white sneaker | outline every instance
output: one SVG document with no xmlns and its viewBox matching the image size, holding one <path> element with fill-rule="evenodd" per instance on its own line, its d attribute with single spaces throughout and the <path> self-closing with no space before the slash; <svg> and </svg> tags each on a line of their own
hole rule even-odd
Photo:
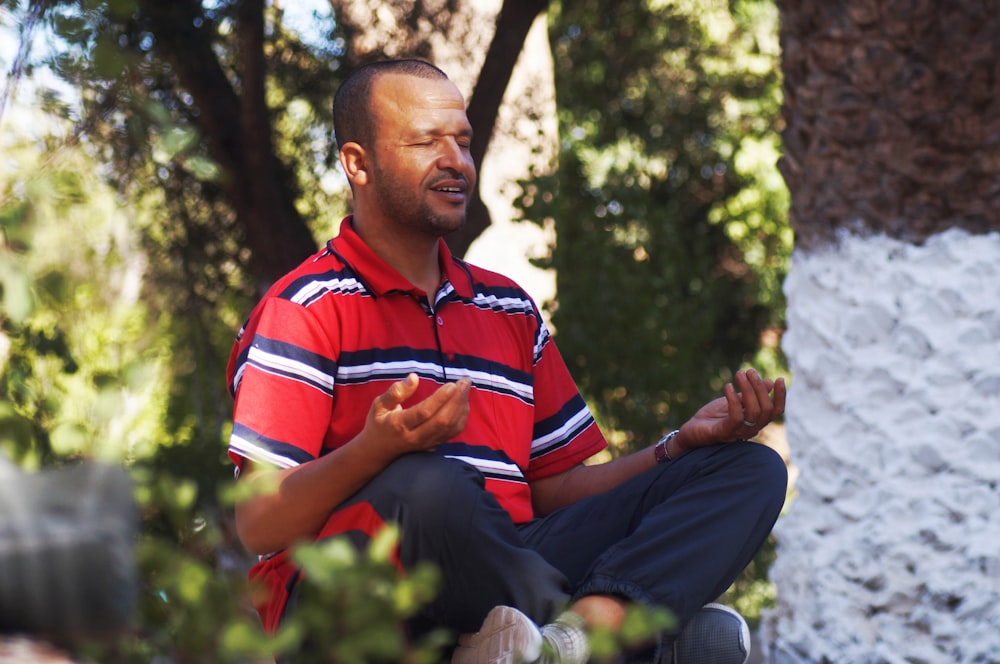
<svg viewBox="0 0 1000 664">
<path fill-rule="evenodd" d="M 565 612 L 554 621 L 539 629 L 529 618 L 517 609 L 507 606 L 498 606 L 490 611 L 478 632 L 461 636 L 452 657 L 451 664 L 586 664 L 589 656 L 589 647 L 583 618 L 572 612 Z"/>
<path fill-rule="evenodd" d="M 543 637 L 540 629 L 525 615 L 517 609 L 507 606 L 497 606 L 489 612 L 478 632 L 461 635 L 452 657 L 451 664 L 519 664 L 535 662 L 540 658 Z"/>
</svg>

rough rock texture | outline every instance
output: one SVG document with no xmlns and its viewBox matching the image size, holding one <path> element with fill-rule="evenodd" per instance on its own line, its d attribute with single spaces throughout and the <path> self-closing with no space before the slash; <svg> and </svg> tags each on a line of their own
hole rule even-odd
<svg viewBox="0 0 1000 664">
<path fill-rule="evenodd" d="M 786 421 L 793 462 L 798 468 L 797 496 L 777 526 L 778 556 L 770 574 L 778 593 L 777 607 L 766 613 L 762 630 L 766 662 L 896 663 L 1000 662 L 1000 234 L 972 235 L 954 228 L 918 246 L 883 237 L 841 236 L 837 244 L 812 253 L 797 252 L 785 286 L 788 298 L 788 331 L 783 342 L 793 372 Z"/>
<path fill-rule="evenodd" d="M 798 249 L 824 245 L 842 228 L 858 234 L 882 234 L 916 243 L 953 225 L 979 234 L 1000 229 L 1000 12 L 994 0 L 784 0 L 780 1 L 784 86 L 784 156 L 779 165 L 792 193 L 791 219 Z"/>
</svg>

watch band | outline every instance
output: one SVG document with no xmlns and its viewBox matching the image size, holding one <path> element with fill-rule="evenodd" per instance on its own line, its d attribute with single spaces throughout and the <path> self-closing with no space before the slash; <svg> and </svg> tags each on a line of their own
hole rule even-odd
<svg viewBox="0 0 1000 664">
<path fill-rule="evenodd" d="M 672 460 L 668 450 L 669 443 L 679 432 L 679 430 L 673 430 L 660 438 L 654 447 L 654 456 L 657 463 L 661 463 Z"/>
</svg>

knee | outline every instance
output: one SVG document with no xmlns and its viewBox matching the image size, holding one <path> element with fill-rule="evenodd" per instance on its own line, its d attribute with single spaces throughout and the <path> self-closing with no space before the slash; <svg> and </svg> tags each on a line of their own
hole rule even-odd
<svg viewBox="0 0 1000 664">
<path fill-rule="evenodd" d="M 750 442 L 745 444 L 746 457 L 744 461 L 755 480 L 759 485 L 759 490 L 763 492 L 780 508 L 783 504 L 786 497 L 788 480 L 788 472 L 786 462 L 776 450 L 763 444 Z"/>
<path fill-rule="evenodd" d="M 763 506 L 775 505 L 778 510 L 783 506 L 787 490 L 787 469 L 783 458 L 773 449 L 763 444 L 754 442 L 723 443 L 722 444 L 702 449 L 703 457 L 699 460 L 703 464 L 698 473 L 714 477 L 719 481 L 718 488 L 727 487 L 735 499 Z"/>
<path fill-rule="evenodd" d="M 405 511 L 413 513 L 439 515 L 453 513 L 457 504 L 473 493 L 478 494 L 484 490 L 484 480 L 482 474 L 475 468 L 461 461 L 432 454 L 415 453 L 401 457 L 388 466 L 379 477 L 379 481 Z"/>
</svg>

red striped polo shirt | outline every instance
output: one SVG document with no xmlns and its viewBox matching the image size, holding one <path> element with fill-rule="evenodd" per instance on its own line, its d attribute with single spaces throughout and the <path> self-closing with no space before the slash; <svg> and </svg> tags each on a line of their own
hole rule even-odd
<svg viewBox="0 0 1000 664">
<path fill-rule="evenodd" d="M 573 381 L 531 297 L 512 280 L 453 257 L 442 239 L 439 248 L 443 279 L 439 290 L 430 298 L 381 259 L 359 238 L 349 216 L 341 225 L 340 233 L 315 255 L 277 282 L 256 306 L 235 342 L 226 375 L 235 400 L 234 423 L 228 454 L 239 467 L 244 459 L 285 469 L 312 460 L 348 442 L 362 430 L 373 399 L 411 372 L 419 376 L 420 388 L 404 407 L 423 399 L 443 383 L 466 377 L 472 381 L 468 422 L 463 431 L 436 451 L 478 467 L 486 479 L 486 486 L 517 523 L 533 518 L 528 482 L 564 471 L 606 447 L 606 442 Z"/>
</svg>

